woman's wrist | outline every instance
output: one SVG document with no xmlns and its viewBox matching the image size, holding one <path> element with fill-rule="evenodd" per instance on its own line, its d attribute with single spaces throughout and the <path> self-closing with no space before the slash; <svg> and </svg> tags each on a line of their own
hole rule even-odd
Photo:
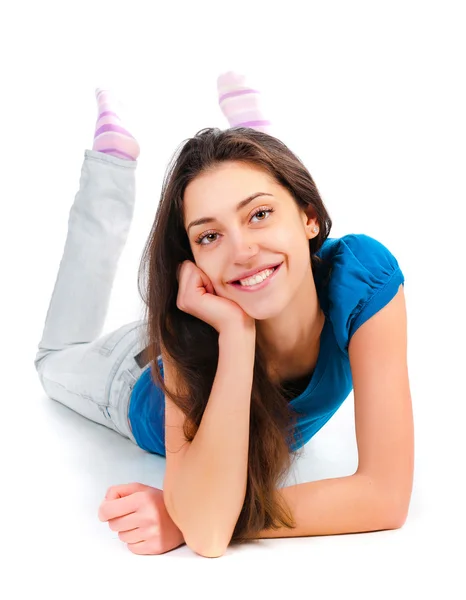
<svg viewBox="0 0 466 600">
<path fill-rule="evenodd" d="M 255 344 L 256 332 L 255 319 L 251 319 L 247 321 L 231 323 L 225 326 L 219 333 L 219 344 L 221 340 L 243 340 L 247 343 L 248 340 Z"/>
</svg>

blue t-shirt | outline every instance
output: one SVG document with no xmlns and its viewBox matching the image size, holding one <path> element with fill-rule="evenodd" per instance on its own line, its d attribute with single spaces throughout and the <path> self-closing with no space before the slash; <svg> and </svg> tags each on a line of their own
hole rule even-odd
<svg viewBox="0 0 466 600">
<path fill-rule="evenodd" d="M 360 326 L 396 296 L 400 284 L 404 284 L 404 277 L 396 259 L 383 244 L 365 234 L 349 234 L 339 238 L 328 238 L 316 254 L 332 265 L 327 285 L 323 285 L 319 277 L 314 277 L 320 305 L 326 317 L 320 340 L 319 354 L 315 368 L 305 390 L 289 402 L 298 413 L 297 430 L 299 437 L 291 450 L 297 450 L 310 440 L 334 414 L 350 393 L 353 387 L 348 348 L 351 337 Z M 146 451 L 165 456 L 165 443 L 164 428 L 165 418 L 164 395 L 151 379 L 150 365 L 138 379 L 132 391 L 130 400 L 129 415 L 132 431 L 138 445 Z M 157 361 L 163 373 L 163 365 L 160 356 Z"/>
</svg>

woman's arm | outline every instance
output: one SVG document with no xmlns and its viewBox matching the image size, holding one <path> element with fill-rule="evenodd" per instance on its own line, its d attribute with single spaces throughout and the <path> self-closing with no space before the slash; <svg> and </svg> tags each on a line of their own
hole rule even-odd
<svg viewBox="0 0 466 600">
<path fill-rule="evenodd" d="M 356 473 L 348 476 L 301 483 L 292 486 L 280 488 L 276 492 L 277 496 L 289 506 L 297 526 L 293 529 L 282 527 L 274 530 L 270 529 L 247 535 L 250 539 L 320 536 L 367 532 L 401 528 L 407 518 L 407 511 L 393 510 L 392 491 L 385 488 L 379 482 L 364 474 Z"/>
<path fill-rule="evenodd" d="M 185 455 L 167 494 L 167 509 L 172 519 L 182 532 L 187 545 L 197 553 L 208 556 L 220 556 L 229 543 L 242 508 L 246 493 L 250 416 L 250 406 L 255 350 L 255 328 L 234 327 L 219 334 L 219 361 L 211 393 L 198 430 Z"/>
<path fill-rule="evenodd" d="M 296 529 L 265 530 L 254 536 L 259 538 L 326 535 L 394 529 L 402 526 L 407 518 L 412 490 L 414 467 L 414 429 L 407 361 L 407 319 L 403 286 L 400 286 L 398 293 L 386 306 L 368 320 L 355 332 L 348 347 L 354 386 L 355 420 L 358 455 L 358 468 L 354 475 L 298 484 L 276 491 L 289 505 L 297 525 Z"/>
</svg>

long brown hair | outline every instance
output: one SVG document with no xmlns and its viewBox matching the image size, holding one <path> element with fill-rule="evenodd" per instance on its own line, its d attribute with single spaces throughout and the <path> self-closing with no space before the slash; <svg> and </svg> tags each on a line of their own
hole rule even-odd
<svg viewBox="0 0 466 600">
<path fill-rule="evenodd" d="M 146 307 L 148 353 L 153 381 L 186 415 L 184 434 L 187 441 L 193 441 L 210 396 L 218 362 L 218 333 L 212 326 L 176 308 L 178 289 L 177 268 L 183 260 L 194 260 L 183 221 L 183 198 L 186 187 L 195 177 L 224 161 L 239 161 L 260 167 L 291 193 L 298 206 L 317 218 L 320 233 L 309 241 L 310 259 L 314 275 L 325 263 L 315 255 L 329 235 L 332 223 L 311 175 L 300 160 L 282 142 L 270 135 L 248 128 L 220 129 L 207 127 L 180 145 L 167 169 L 153 226 L 145 247 L 139 269 L 138 288 Z M 256 344 L 251 400 L 247 487 L 245 498 L 231 541 L 239 544 L 265 528 L 296 527 L 288 507 L 279 504 L 275 491 L 292 465 L 292 445 L 300 446 L 295 428 L 298 414 L 293 411 L 280 383 L 271 381 L 260 344 Z M 162 344 L 173 361 L 176 371 L 189 393 L 180 395 L 166 388 L 157 362 Z"/>
</svg>

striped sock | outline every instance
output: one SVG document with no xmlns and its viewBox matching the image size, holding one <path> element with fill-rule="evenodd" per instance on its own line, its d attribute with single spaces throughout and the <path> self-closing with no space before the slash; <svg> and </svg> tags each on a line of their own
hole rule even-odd
<svg viewBox="0 0 466 600">
<path fill-rule="evenodd" d="M 111 92 L 98 88 L 95 91 L 98 107 L 98 115 L 92 150 L 94 150 L 115 156 L 119 158 L 133 161 L 137 159 L 140 153 L 140 148 L 138 143 L 134 137 L 122 126 L 122 121 L 115 111 L 116 101 Z"/>
<path fill-rule="evenodd" d="M 260 103 L 260 95 L 259 91 L 251 88 L 247 83 L 244 75 L 230 71 L 222 74 L 218 77 L 217 84 L 219 99 L 219 104 L 224 115 L 227 119 L 231 128 L 236 127 L 249 127 L 270 134 L 271 126 L 271 122 L 264 117 Z"/>
</svg>

